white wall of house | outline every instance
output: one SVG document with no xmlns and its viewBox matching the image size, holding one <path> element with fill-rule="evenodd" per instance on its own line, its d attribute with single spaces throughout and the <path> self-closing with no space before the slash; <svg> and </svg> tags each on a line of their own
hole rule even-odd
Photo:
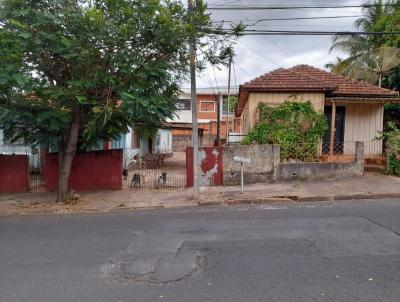
<svg viewBox="0 0 400 302">
<path fill-rule="evenodd" d="M 133 139 L 135 130 L 129 127 L 129 132 L 124 135 L 124 167 L 128 166 L 128 164 L 134 160 L 135 155 L 139 155 L 141 157 L 148 153 L 148 142 L 149 138 L 142 136 L 140 138 L 140 146 L 137 148 L 134 144 Z M 172 129 L 158 129 L 155 136 L 152 140 L 153 148 L 152 153 L 172 153 Z"/>
<path fill-rule="evenodd" d="M 168 129 L 159 129 L 157 132 L 155 139 L 153 141 L 153 153 L 171 153 L 172 151 L 172 130 Z"/>
<path fill-rule="evenodd" d="M 176 116 L 172 119 L 167 120 L 170 122 L 181 123 L 192 123 L 192 110 L 177 110 L 176 112 Z"/>
<path fill-rule="evenodd" d="M 130 126 L 129 128 L 129 132 L 126 134 L 124 134 L 124 168 L 126 168 L 131 161 L 133 161 L 134 156 L 140 153 L 140 150 L 137 148 L 132 148 L 132 138 L 134 131 Z"/>
</svg>

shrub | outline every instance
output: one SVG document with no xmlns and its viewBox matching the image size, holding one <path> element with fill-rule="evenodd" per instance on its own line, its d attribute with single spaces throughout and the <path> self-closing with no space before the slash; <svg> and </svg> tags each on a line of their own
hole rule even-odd
<svg viewBox="0 0 400 302">
<path fill-rule="evenodd" d="M 387 141 L 387 151 L 389 155 L 388 160 L 389 158 L 388 169 L 388 173 L 400 176 L 400 129 L 396 126 L 395 122 L 392 121 L 387 123 L 385 132 L 380 133 L 379 139 L 383 139 Z"/>
<path fill-rule="evenodd" d="M 388 173 L 391 174 L 395 175 L 400 176 L 400 155 L 396 155 L 392 153 L 389 156 Z"/>
<path fill-rule="evenodd" d="M 281 159 L 286 160 L 294 159 L 307 162 L 316 160 L 318 156 L 318 149 L 320 145 L 321 138 L 328 127 L 326 119 L 323 113 L 315 111 L 310 101 L 304 102 L 292 102 L 286 101 L 278 107 L 272 107 L 262 103 L 258 105 L 260 124 L 250 131 L 243 141 L 243 145 L 258 144 L 279 144 L 281 149 Z"/>
</svg>

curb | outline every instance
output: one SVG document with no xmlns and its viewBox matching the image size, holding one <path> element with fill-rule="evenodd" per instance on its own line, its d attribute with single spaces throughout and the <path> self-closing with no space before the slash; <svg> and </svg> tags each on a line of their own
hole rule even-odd
<svg viewBox="0 0 400 302">
<path fill-rule="evenodd" d="M 290 196 L 289 198 L 283 197 L 272 197 L 252 198 L 234 199 L 230 199 L 215 201 L 210 200 L 204 201 L 199 201 L 198 204 L 200 207 L 207 206 L 232 205 L 245 205 L 264 204 L 277 203 L 296 202 L 300 203 L 311 202 L 323 202 L 342 201 L 349 200 L 372 199 L 381 199 L 396 198 L 400 198 L 400 193 L 378 193 L 374 194 L 350 194 L 346 195 L 324 196 L 306 196 L 302 197 L 296 196 Z"/>
</svg>

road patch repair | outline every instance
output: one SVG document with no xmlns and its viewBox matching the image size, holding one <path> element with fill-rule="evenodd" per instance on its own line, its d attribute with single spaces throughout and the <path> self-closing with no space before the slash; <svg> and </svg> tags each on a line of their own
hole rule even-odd
<svg viewBox="0 0 400 302">
<path fill-rule="evenodd" d="M 392 176 L 368 174 L 362 177 L 313 181 L 298 181 L 267 183 L 245 185 L 243 195 L 240 186 L 221 186 L 201 188 L 199 202 L 192 200 L 192 189 L 171 189 L 143 190 L 135 189 L 83 192 L 79 192 L 81 199 L 76 205 L 55 204 L 56 194 L 44 192 L 38 193 L 0 194 L 0 215 L 51 214 L 66 214 L 83 212 L 87 213 L 117 211 L 131 209 L 152 209 L 209 206 L 219 206 L 299 202 L 334 201 L 362 199 L 400 198 L 400 178 Z"/>
<path fill-rule="evenodd" d="M 274 259 L 290 254 L 294 257 L 300 257 L 318 259 L 333 259 L 346 257 L 369 256 L 388 256 L 400 254 L 400 237 L 390 230 L 362 217 L 352 216 L 348 217 L 265 219 L 246 220 L 238 219 L 234 220 L 228 225 L 216 220 L 211 220 L 206 223 L 201 219 L 194 219 L 189 227 L 183 219 L 175 219 L 170 222 L 164 222 L 148 232 L 135 232 L 131 243 L 122 251 L 111 256 L 108 262 L 100 267 L 100 274 L 105 282 L 143 282 L 153 284 L 164 284 L 181 281 L 190 278 L 207 271 L 207 258 L 214 253 L 223 250 L 235 250 L 262 245 L 264 251 L 269 252 Z M 161 228 L 170 229 L 167 234 L 162 232 Z M 278 248 L 280 253 L 275 254 Z"/>
</svg>

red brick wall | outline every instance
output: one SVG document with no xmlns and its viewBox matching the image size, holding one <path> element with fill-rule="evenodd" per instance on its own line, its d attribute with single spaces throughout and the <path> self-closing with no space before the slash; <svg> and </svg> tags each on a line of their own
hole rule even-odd
<svg viewBox="0 0 400 302">
<path fill-rule="evenodd" d="M 28 191 L 29 187 L 29 160 L 27 155 L 0 155 L 0 192 L 24 192 Z"/>
<path fill-rule="evenodd" d="M 200 174 L 207 175 L 207 172 L 210 172 L 213 168 L 217 167 L 216 173 L 209 173 L 210 175 L 206 177 L 205 182 L 210 185 L 223 185 L 223 165 L 222 167 L 223 159 L 223 147 L 202 147 L 198 149 L 202 152 L 199 153 L 201 157 L 201 153 L 205 154 L 205 158 L 202 159 L 201 164 L 201 169 Z M 193 187 L 193 147 L 188 147 L 186 150 L 186 161 L 187 183 L 187 187 Z"/>
<path fill-rule="evenodd" d="M 70 188 L 79 191 L 91 190 L 122 189 L 122 178 L 123 154 L 122 150 L 104 150 L 98 151 L 77 153 L 74 158 L 72 165 L 69 183 Z M 57 189 L 58 173 L 58 153 L 48 153 L 45 155 L 44 172 L 45 182 L 47 191 L 54 191 Z"/>
</svg>

